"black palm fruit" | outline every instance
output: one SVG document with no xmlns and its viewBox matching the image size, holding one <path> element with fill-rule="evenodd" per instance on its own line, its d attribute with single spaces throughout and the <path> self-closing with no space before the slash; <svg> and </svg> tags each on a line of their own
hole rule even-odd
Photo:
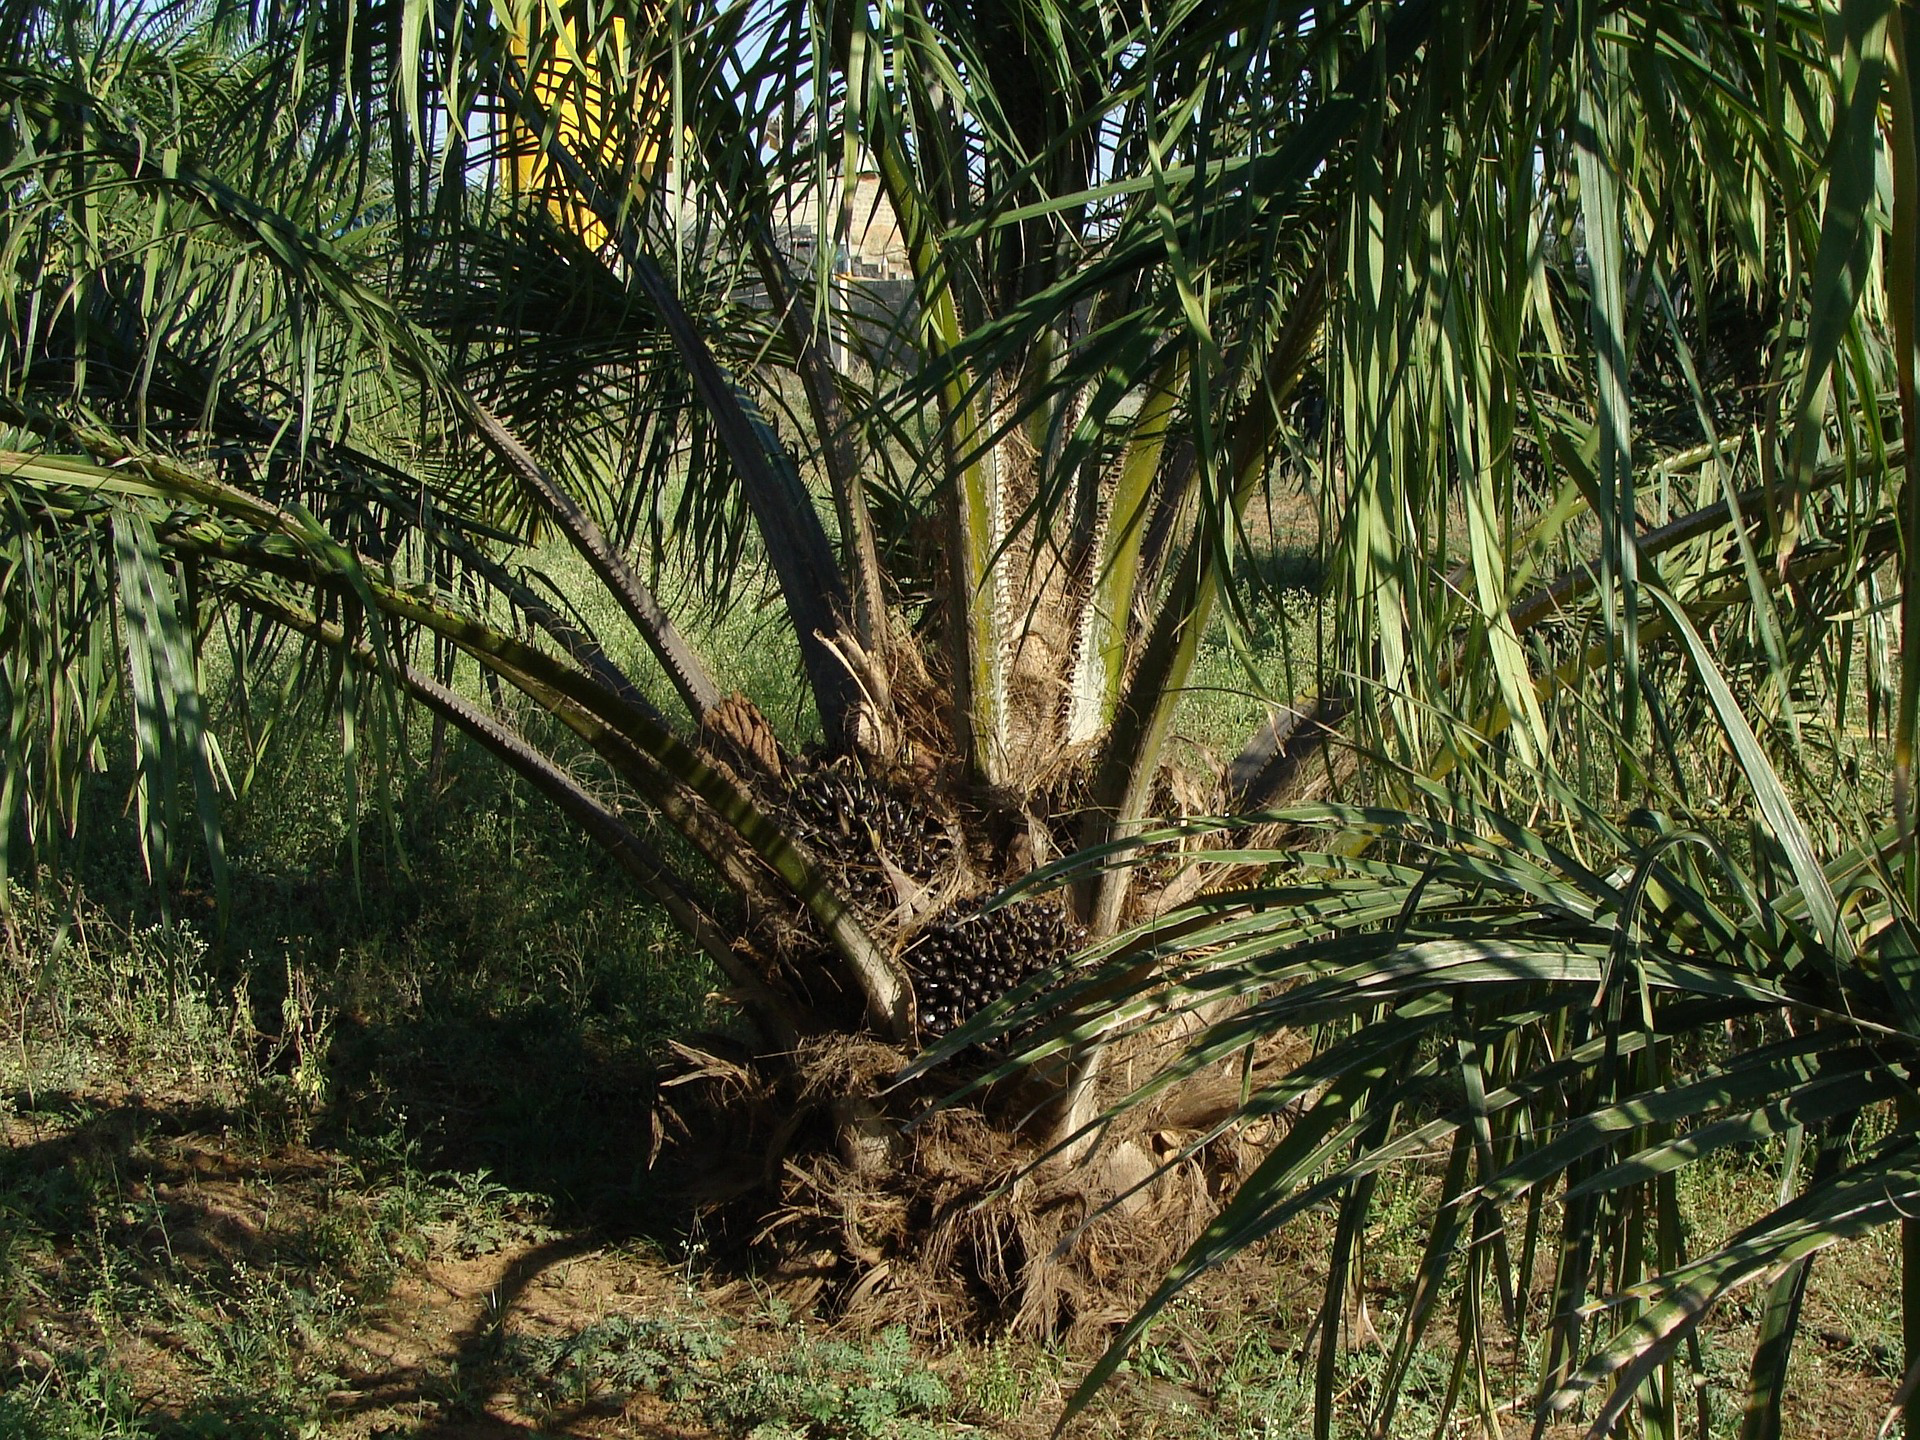
<svg viewBox="0 0 1920 1440">
<path fill-rule="evenodd" d="M 795 834 L 835 869 L 848 895 L 859 906 L 880 914 L 891 910 L 900 902 L 894 870 L 923 885 L 936 879 L 952 859 L 953 845 L 941 817 L 919 797 L 873 778 L 854 758 L 844 756 L 795 766 L 787 791 L 787 803 Z"/>
<path fill-rule="evenodd" d="M 1027 901 L 985 912 L 971 904 L 955 908 L 926 928 L 905 955 L 915 981 L 923 1029 L 934 1038 L 944 1035 L 1042 969 L 1052 966 L 1086 941 L 1086 928 L 1075 924 L 1055 901 Z"/>
</svg>

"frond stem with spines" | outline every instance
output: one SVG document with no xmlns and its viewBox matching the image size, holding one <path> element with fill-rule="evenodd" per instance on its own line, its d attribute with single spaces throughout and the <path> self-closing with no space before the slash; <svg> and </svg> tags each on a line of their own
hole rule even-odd
<svg viewBox="0 0 1920 1440">
<path fill-rule="evenodd" d="M 789 1006 L 768 987 L 763 977 L 743 960 L 723 929 L 687 891 L 664 858 L 639 838 L 619 815 L 595 799 L 551 759 L 489 713 L 410 666 L 384 667 L 371 646 L 350 639 L 343 627 L 249 588 L 234 592 L 239 604 L 294 632 L 346 653 L 358 664 L 378 673 L 390 673 L 411 695 L 504 762 L 583 827 L 665 911 L 734 986 L 766 1037 L 781 1052 L 790 1052 L 799 1038 Z"/>
<path fill-rule="evenodd" d="M 1164 739 L 1191 670 L 1220 584 L 1218 549 L 1196 541 L 1189 548 L 1162 602 L 1102 750 L 1081 843 L 1090 847 L 1125 837 L 1138 828 L 1146 809 Z M 1234 517 L 1243 513 L 1262 482 L 1277 431 L 1278 411 L 1305 368 L 1326 311 L 1329 279 L 1323 263 L 1303 278 L 1269 350 L 1259 382 L 1225 441 Z M 1087 922 L 1097 936 L 1111 934 L 1118 924 L 1131 876 L 1130 869 L 1116 868 L 1081 886 L 1079 899 Z"/>
<path fill-rule="evenodd" d="M 1111 722 L 1125 676 L 1128 633 L 1137 593 L 1141 556 L 1149 525 L 1149 506 L 1181 387 L 1185 353 L 1178 349 L 1169 354 L 1151 379 L 1119 464 L 1118 480 L 1099 530 L 1092 564 L 1093 574 L 1078 631 L 1080 648 L 1074 659 L 1075 678 L 1070 690 L 1069 742 L 1095 739 Z"/>
<path fill-rule="evenodd" d="M 460 389 L 454 395 L 489 449 L 531 490 L 575 550 L 618 601 L 641 636 L 651 649 L 697 723 L 723 699 L 717 682 L 649 588 L 597 524 L 498 417 Z"/>
<path fill-rule="evenodd" d="M 953 359 L 965 336 L 950 270 L 940 255 L 934 229 L 887 115 L 861 98 L 848 104 L 901 230 L 922 313 L 921 333 L 931 364 L 948 367 L 938 391 L 949 494 L 945 505 L 948 537 L 946 568 L 947 639 L 952 659 L 952 715 L 956 742 L 972 776 L 990 786 L 1006 778 L 1006 653 L 992 576 L 998 544 L 992 444 L 979 412 L 979 382 Z M 830 19 L 839 64 L 849 77 L 849 89 L 867 77 L 854 74 L 853 6 L 834 3 Z"/>
<path fill-rule="evenodd" d="M 595 219 L 613 235 L 624 265 L 665 325 L 738 475 L 792 620 L 803 663 L 828 744 L 837 749 L 847 744 L 848 726 L 860 697 L 858 682 L 838 656 L 831 641 L 849 615 L 847 589 L 819 517 L 791 459 L 735 380 L 720 367 L 667 278 L 642 247 L 634 219 L 615 203 L 581 159 L 566 145 L 544 106 L 529 94 L 517 61 L 509 56 L 499 80 L 502 101 L 542 139 L 547 158 L 565 174 Z"/>
<path fill-rule="evenodd" d="M 351 583 L 352 593 L 385 613 L 441 635 L 547 707 L 610 760 L 673 822 L 697 835 L 686 791 L 705 805 L 764 863 L 823 929 L 861 986 L 872 1022 L 892 1037 L 904 1037 L 912 1029 L 912 993 L 898 965 L 875 943 L 851 907 L 785 833 L 744 792 L 650 714 L 628 704 L 589 675 L 489 626 L 373 577 L 344 547 L 330 546 L 326 557 L 310 553 L 297 518 L 268 502 L 171 462 L 146 457 L 135 463 L 161 492 L 185 497 L 294 544 L 295 552 L 278 554 L 181 527 L 171 543 L 249 568 L 275 570 L 311 584 Z M 117 472 L 69 464 L 67 484 L 85 485 L 90 468 L 100 480 L 116 480 Z M 342 562 L 356 567 L 351 577 L 338 569 Z M 556 706 L 555 697 L 565 697 L 571 707 Z"/>
</svg>

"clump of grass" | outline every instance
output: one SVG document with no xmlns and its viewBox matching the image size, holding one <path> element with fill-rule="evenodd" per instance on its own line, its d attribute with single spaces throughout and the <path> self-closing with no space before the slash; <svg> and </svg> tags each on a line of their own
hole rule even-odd
<svg viewBox="0 0 1920 1440">
<path fill-rule="evenodd" d="M 32 1378 L 15 1373 L 11 1387 L 0 1391 L 0 1432 L 17 1440 L 154 1440 L 155 1431 L 149 1419 L 142 1414 L 128 1377 L 99 1355 L 64 1354 Z"/>
<path fill-rule="evenodd" d="M 66 1105 L 12 1116 L 7 1135 L 17 1142 L 23 1126 L 40 1139 L 0 1152 L 0 1294 L 6 1301 L 0 1332 L 0 1434 L 63 1440 L 162 1440 L 255 1435 L 283 1440 L 320 1434 L 342 1342 L 409 1264 L 433 1254 L 478 1254 L 545 1234 L 525 1217 L 545 1208 L 540 1197 L 507 1190 L 482 1175 L 426 1175 L 411 1164 L 416 1150 L 399 1140 L 377 1147 L 385 1156 L 282 1182 L 271 1177 L 277 1153 L 262 1152 L 237 1125 L 211 1136 L 194 1125 L 219 1113 L 186 1109 L 129 1114 L 112 1106 Z M 76 1157 L 53 1170 L 39 1163 L 53 1151 Z"/>
<path fill-rule="evenodd" d="M 225 983 L 193 924 L 117 925 L 77 895 L 10 891 L 0 928 L 0 1434 L 43 1440 L 189 1440 L 199 1436 L 317 1436 L 338 1343 L 409 1262 L 438 1251 L 479 1254 L 540 1237 L 547 1200 L 474 1173 L 426 1171 L 416 1142 L 399 1133 L 359 1137 L 351 1155 L 312 1149 L 326 1097 L 332 1014 L 298 971 L 287 971 L 277 1033 L 258 1028 L 245 972 Z"/>
<path fill-rule="evenodd" d="M 0 882 L 0 1023 L 9 1042 L 0 1051 L 0 1084 L 34 1098 L 40 1092 L 85 1090 L 116 1078 L 138 1077 L 145 1087 L 237 1096 L 260 1076 L 252 1018 L 244 982 L 222 989 L 207 962 L 208 946 L 192 926 L 176 921 L 123 927 L 72 895 L 24 892 L 10 882 Z M 309 1051 L 322 1037 L 310 1032 L 300 1043 Z"/>
</svg>

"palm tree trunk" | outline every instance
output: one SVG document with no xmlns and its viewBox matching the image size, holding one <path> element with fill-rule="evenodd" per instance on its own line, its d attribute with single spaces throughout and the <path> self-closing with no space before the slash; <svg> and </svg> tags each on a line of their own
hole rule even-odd
<svg viewBox="0 0 1920 1440">
<path fill-rule="evenodd" d="M 1146 810 L 1152 781 L 1175 706 L 1179 703 L 1221 582 L 1215 546 L 1191 544 L 1163 600 L 1104 748 L 1081 841 L 1091 847 L 1134 834 Z M 1270 347 L 1261 382 L 1227 441 L 1225 457 L 1233 484 L 1233 514 L 1242 514 L 1262 481 L 1277 427 L 1277 413 L 1307 364 L 1327 304 L 1327 271 L 1323 264 L 1309 276 L 1291 302 L 1287 318 Z M 1110 934 L 1118 925 L 1132 872 L 1127 867 L 1113 867 L 1082 886 L 1076 899 L 1095 935 Z"/>
</svg>

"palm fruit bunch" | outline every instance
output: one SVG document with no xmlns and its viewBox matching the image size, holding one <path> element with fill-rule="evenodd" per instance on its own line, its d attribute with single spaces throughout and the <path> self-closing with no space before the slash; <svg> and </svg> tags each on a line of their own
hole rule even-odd
<svg viewBox="0 0 1920 1440">
<path fill-rule="evenodd" d="M 928 926 L 904 955 L 915 980 L 922 1028 L 934 1039 L 944 1035 L 1039 971 L 1054 964 L 1086 941 L 1087 929 L 1073 922 L 1056 901 L 1027 901 L 984 913 L 974 906 L 960 907 Z"/>
<path fill-rule="evenodd" d="M 909 794 L 874 778 L 853 758 L 844 756 L 793 768 L 787 791 L 787 803 L 797 837 L 836 866 L 850 899 L 879 914 L 894 910 L 902 897 L 883 857 L 913 882 L 927 883 L 940 874 L 952 857 L 954 845 L 940 816 Z"/>
</svg>

